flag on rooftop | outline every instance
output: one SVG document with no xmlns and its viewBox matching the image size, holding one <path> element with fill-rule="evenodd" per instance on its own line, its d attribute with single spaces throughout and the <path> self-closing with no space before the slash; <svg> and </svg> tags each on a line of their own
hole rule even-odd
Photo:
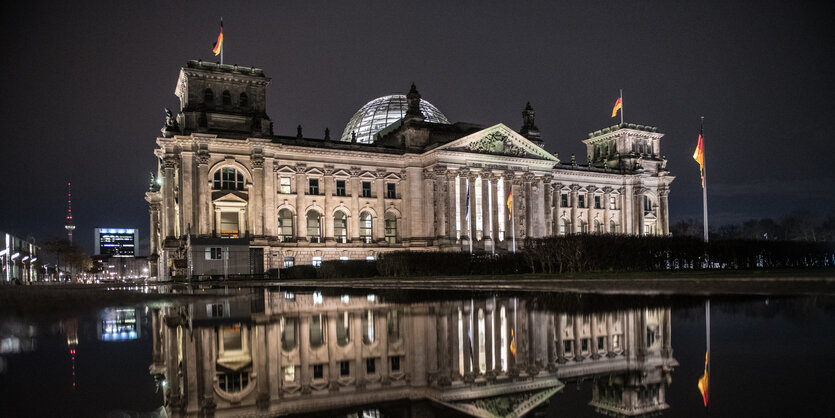
<svg viewBox="0 0 835 418">
<path fill-rule="evenodd" d="M 223 22 L 221 18 L 220 27 L 220 32 L 218 36 L 217 40 L 213 45 L 212 51 L 214 54 L 216 56 L 221 54 L 223 41 Z"/>
<path fill-rule="evenodd" d="M 693 155 L 693 159 L 699 163 L 700 167 L 701 183 L 703 188 L 705 187 L 704 174 L 704 164 L 703 141 L 703 137 L 701 132 L 698 139 L 698 143 Z"/>
<path fill-rule="evenodd" d="M 616 117 L 618 111 L 622 109 L 622 98 L 619 97 L 616 102 L 613 109 L 611 117 Z"/>
</svg>

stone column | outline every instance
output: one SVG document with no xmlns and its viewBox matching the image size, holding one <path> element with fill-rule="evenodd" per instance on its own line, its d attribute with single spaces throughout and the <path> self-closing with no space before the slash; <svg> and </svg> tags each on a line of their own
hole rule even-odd
<svg viewBox="0 0 835 418">
<path fill-rule="evenodd" d="M 671 344 L 671 308 L 664 308 L 663 320 L 661 330 L 663 332 L 662 341 L 662 348 L 661 353 L 662 357 L 666 359 L 671 357 L 673 350 Z"/>
<path fill-rule="evenodd" d="M 659 226 L 661 230 L 660 233 L 663 237 L 669 235 L 669 217 L 668 200 L 669 188 L 665 187 L 658 187 L 659 205 L 659 212 L 658 216 Z"/>
<path fill-rule="evenodd" d="M 250 226 L 247 222 L 247 210 L 243 208 L 238 210 L 238 228 L 239 238 L 246 237 L 250 235 Z"/>
<path fill-rule="evenodd" d="M 623 227 L 622 229 L 624 234 L 629 234 L 634 235 L 638 234 L 635 227 L 635 215 L 633 193 L 633 188 L 631 185 L 627 185 L 621 189 L 621 211 L 623 219 L 622 223 Z"/>
<path fill-rule="evenodd" d="M 211 202 L 211 194 L 210 180 L 208 174 L 208 166 L 209 156 L 208 152 L 201 152 L 197 154 L 198 162 L 198 177 L 195 181 L 197 186 L 197 199 L 195 200 L 198 207 L 198 222 L 197 229 L 193 228 L 193 232 L 205 236 L 212 235 L 210 212 Z"/>
<path fill-rule="evenodd" d="M 190 226 L 192 234 L 196 234 L 198 230 L 197 220 L 194 213 L 195 209 L 193 205 L 195 201 L 194 196 L 194 152 L 183 151 L 181 154 L 180 193 L 182 227 L 182 234 L 186 234 Z"/>
<path fill-rule="evenodd" d="M 506 196 L 499 196 L 498 191 L 498 182 L 502 178 L 500 176 L 491 173 L 489 177 L 490 185 L 490 192 L 492 200 L 490 207 L 491 218 L 490 222 L 491 238 L 493 239 L 494 247 L 500 242 L 499 235 L 499 213 L 498 208 L 502 205 L 506 205 Z"/>
<path fill-rule="evenodd" d="M 635 203 L 633 206 L 636 211 L 636 225 L 637 235 L 642 236 L 644 233 L 644 213 L 643 202 L 645 189 L 640 187 L 635 189 L 635 193 L 634 197 Z"/>
<path fill-rule="evenodd" d="M 447 224 L 449 219 L 448 208 L 450 202 L 453 202 L 448 199 L 448 194 L 447 190 L 448 184 L 446 174 L 446 167 L 436 166 L 434 170 L 434 184 L 435 194 L 436 216 L 435 238 L 441 239 L 449 237 Z"/>
<path fill-rule="evenodd" d="M 543 176 L 542 187 L 542 214 L 544 230 L 541 236 L 547 236 L 556 235 L 554 231 L 553 214 L 554 214 L 553 203 L 553 185 L 552 187 L 553 176 L 549 175 Z"/>
<path fill-rule="evenodd" d="M 603 231 L 607 233 L 612 233 L 615 231 L 611 231 L 609 227 L 610 215 L 610 200 L 612 188 L 610 187 L 604 187 L 603 189 L 604 193 L 602 198 L 603 200 Z"/>
<path fill-rule="evenodd" d="M 431 187 L 431 181 L 424 181 L 424 172 L 421 167 L 409 167 L 401 172 L 400 191 L 400 207 L 403 217 L 403 231 L 398 231 L 405 242 L 412 240 L 419 240 L 427 243 L 431 239 L 434 222 L 435 210 L 425 212 L 426 205 L 432 206 L 433 194 L 431 189 L 427 192 L 427 186 Z"/>
<path fill-rule="evenodd" d="M 384 240 L 385 235 L 384 231 L 385 223 L 384 221 L 386 208 L 385 203 L 386 180 L 385 179 L 386 173 L 384 169 L 378 169 L 376 173 L 376 178 L 373 186 L 376 191 L 375 209 L 379 215 L 374 226 L 374 241 L 380 241 Z"/>
<path fill-rule="evenodd" d="M 470 190 L 469 203 L 469 216 L 470 218 L 468 222 L 469 234 L 471 239 L 474 244 L 478 241 L 478 234 L 477 215 L 476 211 L 477 207 L 476 202 L 476 180 L 479 175 L 479 173 L 471 171 L 466 180 Z"/>
<path fill-rule="evenodd" d="M 322 178 L 320 192 L 322 195 L 322 207 L 324 212 L 321 219 L 320 224 L 321 233 L 323 238 L 322 242 L 334 243 L 334 222 L 332 214 L 332 195 L 335 188 L 335 184 L 333 176 L 334 167 L 327 165 L 324 168 L 324 174 Z"/>
<path fill-rule="evenodd" d="M 420 230 L 422 234 L 430 241 L 429 246 L 432 240 L 437 240 L 440 234 L 439 233 L 441 227 L 439 222 L 443 215 L 441 208 L 440 210 L 441 199 L 439 199 L 435 174 L 430 170 L 426 169 L 422 171 L 422 186 L 425 199 L 421 208 L 422 212 L 417 212 L 412 215 L 415 222 L 415 230 Z M 431 213 L 431 220 L 424 216 L 428 213 Z M 421 225 L 422 220 L 422 228 L 418 229 Z"/>
<path fill-rule="evenodd" d="M 571 188 L 570 197 L 571 217 L 569 225 L 570 229 L 569 233 L 577 233 L 581 232 L 579 228 L 578 215 L 578 197 L 579 185 L 574 184 L 570 186 Z"/>
<path fill-rule="evenodd" d="M 450 241 L 455 242 L 457 241 L 456 220 L 456 205 L 455 203 L 457 198 L 455 185 L 459 174 L 454 170 L 447 170 L 446 173 L 447 188 L 446 186 L 448 198 L 445 200 L 450 203 L 447 206 L 447 230 L 446 234 Z"/>
<path fill-rule="evenodd" d="M 467 196 L 468 186 L 470 179 L 470 173 L 469 169 L 462 169 L 459 176 L 460 192 L 459 198 L 460 206 L 460 233 L 462 237 L 462 244 L 464 244 L 463 237 L 467 237 L 468 240 L 473 239 L 469 236 L 472 235 L 471 226 L 471 222 L 467 222 L 468 201 Z M 472 196 L 470 196 L 471 200 Z"/>
<path fill-rule="evenodd" d="M 213 234 L 216 238 L 221 236 L 221 210 L 219 207 L 215 207 L 214 210 L 214 223 Z"/>
<path fill-rule="evenodd" d="M 256 154 L 251 157 L 253 185 L 251 190 L 248 208 L 251 213 L 250 217 L 252 220 L 250 227 L 251 234 L 259 237 L 264 235 L 264 210 L 263 206 L 264 200 L 264 159 L 262 155 Z"/>
<path fill-rule="evenodd" d="M 163 192 L 163 200 L 164 210 L 163 223 L 165 228 L 163 240 L 169 237 L 174 237 L 176 229 L 175 224 L 177 222 L 176 215 L 174 197 L 175 170 L 179 159 L 175 156 L 171 155 L 163 158 L 164 167 Z"/>
<path fill-rule="evenodd" d="M 264 161 L 264 187 L 263 194 L 264 198 L 263 203 L 264 231 L 264 235 L 271 237 L 275 237 L 278 235 L 277 230 L 277 223 L 276 196 L 277 190 L 275 186 L 276 177 L 274 169 L 275 165 L 275 160 L 271 157 L 266 157 Z"/>
<path fill-rule="evenodd" d="M 495 368 L 494 338 L 496 334 L 494 331 L 495 322 L 493 317 L 495 316 L 495 305 L 489 305 L 485 302 L 480 303 L 484 309 L 484 330 L 485 352 L 485 356 L 486 372 L 492 370 Z"/>
<path fill-rule="evenodd" d="M 360 167 L 350 167 L 350 177 L 346 186 L 350 188 L 345 192 L 350 193 L 350 208 L 353 214 L 352 218 L 351 226 L 349 229 L 350 239 L 354 242 L 359 242 L 359 224 L 361 217 L 359 206 L 359 196 L 361 193 L 361 183 L 359 177 L 358 177 L 361 172 Z"/>
<path fill-rule="evenodd" d="M 301 163 L 296 165 L 296 172 L 297 172 L 295 180 L 296 192 L 296 201 L 295 205 L 296 211 L 296 217 L 295 221 L 296 229 L 296 236 L 301 242 L 307 238 L 305 204 L 305 195 L 308 189 L 307 176 L 305 175 L 306 165 Z"/>
<path fill-rule="evenodd" d="M 607 356 L 612 357 L 614 352 L 612 331 L 613 333 L 613 316 L 618 315 L 617 311 L 606 314 L 606 333 L 607 337 L 606 346 Z M 623 344 L 623 341 L 620 342 Z"/>
<path fill-rule="evenodd" d="M 482 192 L 482 226 L 483 240 L 485 243 L 485 249 L 490 249 L 494 245 L 493 238 L 493 210 L 492 212 L 494 198 L 492 192 L 491 182 L 490 180 L 491 176 L 489 172 L 483 170 L 481 174 Z"/>
</svg>

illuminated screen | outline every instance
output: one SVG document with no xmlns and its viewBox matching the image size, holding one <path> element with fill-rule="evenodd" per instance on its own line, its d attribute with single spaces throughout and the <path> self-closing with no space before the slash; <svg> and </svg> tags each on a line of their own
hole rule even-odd
<svg viewBox="0 0 835 418">
<path fill-rule="evenodd" d="M 128 257 L 136 255 L 136 229 L 99 228 L 97 236 L 99 255 L 106 255 Z"/>
</svg>

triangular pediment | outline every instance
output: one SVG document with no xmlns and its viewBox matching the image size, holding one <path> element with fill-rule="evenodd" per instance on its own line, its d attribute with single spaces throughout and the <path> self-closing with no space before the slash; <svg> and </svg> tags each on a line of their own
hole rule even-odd
<svg viewBox="0 0 835 418">
<path fill-rule="evenodd" d="M 458 139 L 434 149 L 437 150 L 456 151 L 472 153 L 507 156 L 521 158 L 530 158 L 560 162 L 557 158 L 532 142 L 503 124 L 498 124 Z"/>
<path fill-rule="evenodd" d="M 564 384 L 555 378 L 549 378 L 544 381 L 528 382 L 521 384 L 513 382 L 509 383 L 489 385 L 485 387 L 471 388 L 459 391 L 454 390 L 448 391 L 437 397 L 429 396 L 433 401 L 471 416 L 483 418 L 511 418 L 522 417 L 546 401 L 563 388 Z"/>
<path fill-rule="evenodd" d="M 222 202 L 233 203 L 246 203 L 247 200 L 237 195 L 233 191 L 212 200 L 216 203 Z"/>
</svg>

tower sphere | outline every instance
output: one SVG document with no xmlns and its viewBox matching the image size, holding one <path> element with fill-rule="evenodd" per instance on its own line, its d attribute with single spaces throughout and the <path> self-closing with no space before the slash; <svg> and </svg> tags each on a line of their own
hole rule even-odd
<svg viewBox="0 0 835 418">
<path fill-rule="evenodd" d="M 351 118 L 344 130 L 341 139 L 343 141 L 352 141 L 352 132 L 356 132 L 356 143 L 374 143 L 374 135 L 391 124 L 404 117 L 408 108 L 407 96 L 398 94 L 385 96 L 372 100 L 360 108 Z M 427 122 L 449 124 L 448 119 L 434 105 L 421 98 L 419 107 Z"/>
</svg>

